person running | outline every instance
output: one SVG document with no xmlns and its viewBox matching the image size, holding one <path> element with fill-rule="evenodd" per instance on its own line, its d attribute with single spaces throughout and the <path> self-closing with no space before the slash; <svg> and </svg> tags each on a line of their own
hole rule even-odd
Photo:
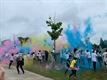
<svg viewBox="0 0 107 80">
<path fill-rule="evenodd" d="M 69 57 L 66 62 L 66 69 L 64 75 L 65 73 L 65 76 L 68 71 L 70 67 L 70 64 L 72 60 L 72 56 L 70 54 Z"/>
<path fill-rule="evenodd" d="M 21 56 L 23 55 L 19 55 L 16 60 L 17 64 L 16 66 L 18 74 L 20 74 L 19 67 L 22 71 L 24 75 L 24 69 L 23 68 L 24 62 L 24 58 Z"/>
<path fill-rule="evenodd" d="M 70 66 L 70 68 L 72 72 L 69 76 L 69 80 L 71 77 L 71 76 L 75 76 L 74 77 L 75 80 L 77 79 L 76 74 L 77 70 L 79 70 L 79 67 L 77 65 L 77 58 L 74 57 L 74 58 L 71 63 Z"/>
<path fill-rule="evenodd" d="M 97 56 L 96 52 L 93 50 L 92 54 L 92 58 L 93 66 L 94 71 L 96 71 L 96 68 Z"/>
<path fill-rule="evenodd" d="M 103 56 L 103 61 L 106 68 L 107 68 L 107 49 L 106 49 L 102 56 Z"/>
<path fill-rule="evenodd" d="M 86 50 L 86 57 L 89 65 L 89 69 L 91 65 L 91 55 L 89 51 L 90 50 Z"/>
<path fill-rule="evenodd" d="M 79 50 L 75 48 L 74 51 L 74 56 L 77 60 L 77 63 L 79 66 L 80 62 L 80 54 Z"/>
<path fill-rule="evenodd" d="M 14 54 L 12 53 L 10 57 L 9 70 L 11 66 L 13 64 L 14 58 Z"/>
</svg>

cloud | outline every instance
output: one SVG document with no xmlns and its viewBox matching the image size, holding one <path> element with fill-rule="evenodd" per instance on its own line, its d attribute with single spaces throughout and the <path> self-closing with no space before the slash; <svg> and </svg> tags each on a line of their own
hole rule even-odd
<svg viewBox="0 0 107 80">
<path fill-rule="evenodd" d="M 0 0 L 0 31 L 3 35 L 2 36 L 6 37 L 10 36 L 14 34 L 18 34 L 20 33 L 21 35 L 25 33 L 26 34 L 38 34 L 46 32 L 49 28 L 48 29 L 46 24 L 47 23 L 45 23 L 49 16 L 53 16 L 52 17 L 56 16 L 56 20 L 61 21 L 63 22 L 63 26 L 67 26 L 68 24 L 72 24 L 72 23 L 80 25 L 80 28 L 83 29 L 84 27 L 84 25 L 82 25 L 87 17 L 91 17 L 92 21 L 92 25 L 94 30 L 96 34 L 99 33 L 101 34 L 96 35 L 94 36 L 98 38 L 92 38 L 92 41 L 97 42 L 98 42 L 99 39 L 98 36 L 102 37 L 101 36 L 102 34 L 106 36 L 106 34 L 105 34 L 107 31 L 106 32 L 107 22 L 106 24 L 107 18 L 107 4 L 106 0 L 64 0 L 66 1 L 60 0 Z"/>
</svg>

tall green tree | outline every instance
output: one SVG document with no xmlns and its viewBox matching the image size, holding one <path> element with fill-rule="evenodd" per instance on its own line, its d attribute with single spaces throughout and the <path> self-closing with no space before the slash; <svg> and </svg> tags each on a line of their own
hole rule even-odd
<svg viewBox="0 0 107 80">
<path fill-rule="evenodd" d="M 102 48 L 106 47 L 104 46 L 104 42 L 102 38 L 100 38 L 100 44 L 101 48 Z"/>
<path fill-rule="evenodd" d="M 53 46 L 54 45 L 53 49 L 55 52 L 56 48 L 56 41 L 59 37 L 60 36 L 63 29 L 62 27 L 61 29 L 62 23 L 63 22 L 54 22 L 56 21 L 51 19 L 53 18 L 50 17 L 49 18 L 46 22 L 47 25 L 49 25 L 47 26 L 51 28 L 51 31 L 47 31 L 47 32 L 51 38 L 54 42 Z"/>
</svg>

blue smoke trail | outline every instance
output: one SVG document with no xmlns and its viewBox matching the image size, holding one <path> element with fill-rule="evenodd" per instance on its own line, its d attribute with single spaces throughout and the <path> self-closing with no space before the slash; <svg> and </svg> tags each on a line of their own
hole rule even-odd
<svg viewBox="0 0 107 80">
<path fill-rule="evenodd" d="M 70 29 L 70 25 L 68 25 L 68 27 L 65 32 L 65 34 L 67 38 L 69 45 L 70 43 L 70 47 L 71 49 L 76 48 L 84 48 L 85 45 L 84 44 L 82 40 L 82 37 L 80 31 L 78 30 L 75 31 L 74 29 Z"/>
<path fill-rule="evenodd" d="M 86 43 L 87 47 L 86 47 L 91 53 L 92 49 L 92 45 L 90 41 L 90 36 L 88 35 L 92 34 L 93 31 L 91 22 L 91 18 L 90 17 L 86 19 L 85 23 L 86 27 L 83 34 L 84 36 L 84 38 L 85 40 L 89 38 L 88 42 Z"/>
<path fill-rule="evenodd" d="M 86 38 L 90 35 L 88 34 L 91 34 L 93 31 L 91 21 L 91 20 L 90 16 L 85 22 L 86 27 L 83 34 L 85 39 Z"/>
<path fill-rule="evenodd" d="M 65 32 L 68 42 L 70 46 L 70 48 L 76 48 L 76 44 L 75 46 L 76 43 L 73 33 L 70 27 L 70 25 L 68 25 L 68 27 Z"/>
</svg>

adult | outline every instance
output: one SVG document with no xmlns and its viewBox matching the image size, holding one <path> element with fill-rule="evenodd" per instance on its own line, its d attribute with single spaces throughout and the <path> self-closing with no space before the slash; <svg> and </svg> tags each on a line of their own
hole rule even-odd
<svg viewBox="0 0 107 80">
<path fill-rule="evenodd" d="M 34 52 L 32 52 L 33 63 L 35 63 L 36 59 L 36 51 Z"/>
<path fill-rule="evenodd" d="M 80 62 L 80 53 L 78 49 L 74 49 L 74 56 L 77 60 L 77 63 L 79 66 Z"/>
<path fill-rule="evenodd" d="M 41 50 L 39 50 L 39 52 L 37 54 L 37 58 L 40 63 L 42 62 L 42 57 Z"/>
<path fill-rule="evenodd" d="M 82 49 L 80 52 L 80 63 L 81 65 L 85 65 L 85 53 Z"/>
<path fill-rule="evenodd" d="M 19 55 L 16 60 L 17 63 L 16 66 L 18 74 L 20 74 L 19 67 L 22 71 L 24 75 L 24 68 L 23 70 L 24 63 L 24 59 L 22 55 Z"/>
<path fill-rule="evenodd" d="M 86 57 L 89 65 L 89 69 L 91 65 L 91 54 L 88 49 L 87 51 L 86 49 Z"/>
<path fill-rule="evenodd" d="M 107 68 L 107 49 L 106 49 L 102 56 L 103 56 L 103 61 L 106 68 Z"/>
<path fill-rule="evenodd" d="M 101 68 L 102 66 L 102 58 L 101 51 L 97 50 L 97 59 L 100 66 Z"/>
<path fill-rule="evenodd" d="M 45 51 L 45 60 L 47 63 L 48 59 L 49 53 L 46 49 Z"/>
<path fill-rule="evenodd" d="M 10 57 L 9 70 L 11 66 L 13 64 L 14 58 L 14 54 L 12 53 Z"/>
<path fill-rule="evenodd" d="M 43 62 L 45 61 L 45 50 L 42 50 L 41 54 Z"/>
<path fill-rule="evenodd" d="M 96 67 L 97 57 L 96 51 L 93 50 L 92 53 L 92 57 L 93 67 L 94 71 L 96 71 Z"/>
</svg>

